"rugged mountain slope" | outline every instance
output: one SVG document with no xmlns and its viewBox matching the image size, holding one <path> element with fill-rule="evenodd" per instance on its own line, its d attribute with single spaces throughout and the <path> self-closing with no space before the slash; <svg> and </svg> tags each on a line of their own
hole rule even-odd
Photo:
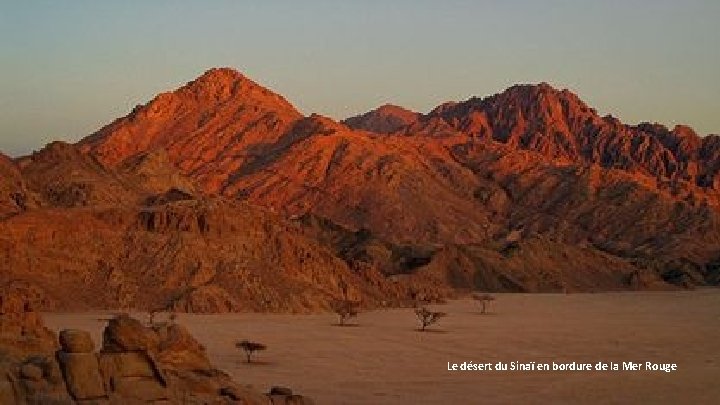
<svg viewBox="0 0 720 405">
<path fill-rule="evenodd" d="M 417 122 L 421 116 L 420 114 L 395 105 L 385 104 L 385 105 L 364 114 L 349 118 L 343 121 L 347 125 L 352 128 L 364 130 L 372 132 L 389 134 L 405 128 Z"/>
<path fill-rule="evenodd" d="M 638 270 L 650 269 L 668 280 L 682 284 L 704 283 L 710 265 L 720 257 L 717 178 L 720 167 L 720 137 L 699 137 L 686 126 L 669 130 L 657 125 L 628 126 L 611 117 L 601 117 L 568 90 L 558 91 L 546 84 L 515 86 L 498 95 L 442 105 L 424 116 L 390 105 L 340 123 L 317 115 L 303 117 L 283 99 L 229 69 L 214 69 L 175 92 L 164 94 L 81 142 L 82 149 L 108 167 L 120 167 L 127 159 L 162 148 L 183 173 L 198 181 L 202 191 L 245 200 L 292 218 L 312 213 L 353 232 L 365 228 L 381 243 L 437 252 L 450 245 L 501 246 L 509 234 L 517 233 L 522 240 L 546 239 L 564 245 L 583 246 L 596 252 L 588 256 L 605 265 L 604 255 L 613 255 Z M 475 261 L 464 262 L 473 272 L 482 270 Z M 383 270 L 398 263 L 373 264 Z"/>
<path fill-rule="evenodd" d="M 231 69 L 213 69 L 176 91 L 161 94 L 146 105 L 136 107 L 131 114 L 117 120 L 81 142 L 81 147 L 107 165 L 114 166 L 127 158 L 158 149 L 165 149 L 173 162 L 186 174 L 190 174 L 209 192 L 219 192 L 246 163 L 269 152 L 272 147 L 279 147 L 292 141 L 291 125 L 302 116 L 298 111 L 280 96 L 260 86 Z"/>
<path fill-rule="evenodd" d="M 283 226 L 281 221 L 275 221 L 244 206 L 237 206 L 219 201 L 180 201 L 159 206 L 142 208 L 78 208 L 59 210 L 35 210 L 0 223 L 0 250 L 5 268 L 4 276 L 29 280 L 62 308 L 170 308 L 200 312 L 218 312 L 244 310 L 309 310 L 325 307 L 330 300 L 342 296 L 336 284 L 345 276 L 350 276 L 344 263 Z"/>
<path fill-rule="evenodd" d="M 409 303 L 416 292 L 426 288 L 428 297 L 440 297 L 439 289 L 422 287 L 423 279 L 417 277 L 398 283 L 387 280 L 375 267 L 353 272 L 345 262 L 307 235 L 297 226 L 263 209 L 220 197 L 197 197 L 191 182 L 175 171 L 163 151 L 135 156 L 112 168 L 102 167 L 93 157 L 80 153 L 74 145 L 55 143 L 19 162 L 18 176 L 24 175 L 30 187 L 40 198 L 38 206 L 0 221 L 0 283 L 21 280 L 30 284 L 48 298 L 45 308 L 66 309 L 100 308 L 170 309 L 193 312 L 258 311 L 311 311 L 328 308 L 332 302 L 345 296 L 362 301 L 365 306 Z"/>
<path fill-rule="evenodd" d="M 366 133 L 358 133 L 328 118 L 316 115 L 304 118 L 281 97 L 264 89 L 231 69 L 213 69 L 175 92 L 165 93 L 81 142 L 80 147 L 108 167 L 117 167 L 135 156 L 163 149 L 184 174 L 195 179 L 206 193 L 220 193 L 229 197 L 244 199 L 290 216 L 299 215 L 312 211 L 350 228 L 368 227 L 383 237 L 398 241 L 435 242 L 449 240 L 461 242 L 487 237 L 490 226 L 485 213 L 468 201 L 468 183 L 475 183 L 472 173 L 456 166 L 448 167 L 450 156 L 443 147 L 422 142 L 408 143 L 394 138 L 380 139 Z M 455 176 L 452 182 L 445 181 L 445 176 Z"/>
<path fill-rule="evenodd" d="M 23 212 L 28 206 L 34 204 L 28 193 L 25 183 L 15 163 L 8 157 L 0 153 L 0 219 Z"/>
<path fill-rule="evenodd" d="M 718 177 L 720 140 L 715 136 L 700 138 L 685 126 L 669 130 L 657 125 L 627 126 L 610 117 L 600 117 L 569 91 L 558 91 L 545 84 L 516 86 L 498 95 L 442 105 L 424 116 L 391 105 L 341 123 L 318 115 L 304 117 L 284 99 L 230 69 L 213 69 L 174 92 L 165 93 L 75 145 L 57 143 L 15 162 L 0 157 L 0 262 L 2 278 L 24 280 L 45 293 L 58 308 L 161 307 L 207 312 L 245 310 L 300 311 L 328 308 L 331 301 L 347 295 L 373 307 L 449 296 L 451 288 L 508 291 L 577 291 L 688 286 L 719 282 L 720 232 Z"/>
<path fill-rule="evenodd" d="M 452 161 L 449 151 L 443 145 L 392 137 L 378 137 L 365 135 L 344 129 L 337 129 L 300 140 L 271 159 L 260 168 L 236 178 L 234 183 L 224 190 L 226 195 L 240 197 L 291 216 L 313 212 L 351 229 L 367 228 L 380 237 L 395 243 L 407 244 L 411 243 L 434 244 L 450 241 L 460 243 L 487 239 L 499 229 L 490 221 L 487 210 L 474 203 L 471 193 L 478 181 L 473 173 Z"/>
<path fill-rule="evenodd" d="M 61 207 L 70 207 L 100 204 L 118 204 L 131 202 L 134 196 L 132 192 L 115 173 L 108 171 L 92 157 L 81 153 L 75 146 L 61 142 L 53 142 L 41 150 L 17 161 L 20 172 L 28 187 L 38 198 L 42 206 Z"/>
<path fill-rule="evenodd" d="M 379 239 L 366 229 L 352 232 L 327 220 L 310 215 L 298 219 L 309 233 L 354 267 L 373 267 L 397 280 L 410 275 L 421 278 L 431 285 L 446 286 L 460 290 L 477 289 L 488 291 L 532 292 L 543 291 L 561 292 L 617 290 L 624 289 L 667 289 L 673 287 L 663 282 L 654 269 L 640 268 L 625 260 L 594 248 L 588 244 L 569 244 L 546 237 L 533 236 L 520 241 L 513 239 L 513 235 L 502 241 L 480 245 L 460 245 L 448 244 L 442 247 L 393 244 Z"/>
<path fill-rule="evenodd" d="M 509 146 L 511 150 L 524 150 L 535 151 L 557 163 L 584 165 L 596 164 L 605 168 L 614 168 L 655 178 L 658 185 L 679 193 L 701 195 L 717 205 L 717 194 L 709 191 L 720 191 L 720 137 L 713 135 L 701 138 L 690 127 L 678 126 L 671 130 L 657 124 L 625 125 L 611 116 L 601 117 L 574 94 L 567 90 L 558 91 L 545 83 L 537 85 L 516 85 L 501 93 L 485 98 L 472 98 L 464 102 L 443 104 L 429 113 L 407 121 L 407 125 L 392 125 L 398 121 L 390 115 L 379 114 L 380 109 L 345 121 L 350 127 L 385 132 L 380 129 L 391 125 L 396 134 L 447 136 L 462 134 L 474 142 L 495 141 Z"/>
<path fill-rule="evenodd" d="M 525 152 L 530 155 L 528 161 L 518 165 L 518 159 L 505 152 L 505 146 L 492 150 L 483 146 L 465 147 L 455 149 L 455 156 L 479 174 L 490 175 L 492 181 L 475 190 L 478 200 L 496 208 L 507 220 L 510 228 L 522 230 L 522 235 L 542 234 L 568 244 L 593 247 L 626 259 L 643 267 L 655 267 L 662 274 L 675 273 L 688 264 L 701 273 L 707 272 L 706 265 L 718 257 L 720 242 L 720 220 L 717 209 L 705 202 L 689 201 L 659 188 L 646 176 L 613 169 L 604 169 L 598 166 L 560 165 L 542 162 L 534 152 Z M 683 270 L 685 277 L 698 278 L 693 272 Z"/>
<path fill-rule="evenodd" d="M 502 93 L 486 98 L 473 98 L 464 102 L 441 106 L 402 130 L 407 133 L 436 134 L 440 132 L 458 132 L 476 140 L 490 139 L 517 149 L 535 151 L 554 161 L 581 165 L 596 164 L 606 168 L 613 168 L 654 177 L 659 185 L 681 192 L 699 194 L 717 204 L 717 194 L 708 191 L 718 191 L 718 172 L 720 168 L 720 138 L 714 135 L 701 138 L 689 127 L 678 126 L 671 131 L 659 124 L 644 124 L 629 127 L 611 116 L 601 117 L 574 94 L 567 90 L 559 91 L 546 84 L 514 86 Z"/>
<path fill-rule="evenodd" d="M 33 194 L 40 206 L 64 208 L 102 205 L 106 206 L 123 205 L 134 205 L 143 200 L 171 189 L 181 190 L 192 195 L 197 192 L 193 181 L 181 174 L 162 149 L 136 155 L 114 169 L 107 168 L 98 162 L 93 156 L 82 153 L 77 146 L 61 142 L 54 142 L 32 155 L 18 159 L 18 174 L 27 185 L 27 189 Z"/>
</svg>

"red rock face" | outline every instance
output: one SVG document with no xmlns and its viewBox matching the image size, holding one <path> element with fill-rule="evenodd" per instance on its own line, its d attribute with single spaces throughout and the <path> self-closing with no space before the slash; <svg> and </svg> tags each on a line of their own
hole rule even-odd
<svg viewBox="0 0 720 405">
<path fill-rule="evenodd" d="M 295 224 L 256 206 L 224 198 L 201 195 L 192 182 L 175 168 L 164 148 L 132 156 L 113 167 L 101 165 L 93 156 L 81 153 L 75 145 L 56 142 L 10 166 L 18 179 L 27 182 L 27 194 L 37 201 L 36 205 L 0 220 L 0 288 L 9 280 L 22 280 L 45 295 L 59 309 L 115 308 L 160 309 L 194 312 L 265 311 L 316 311 L 326 308 L 346 292 L 370 307 L 386 303 L 402 304 L 410 301 L 411 283 L 396 283 L 383 279 L 377 269 L 369 269 L 360 277 L 340 258 L 308 236 Z M 333 129 L 320 116 L 297 121 L 292 130 L 299 134 Z"/>
<path fill-rule="evenodd" d="M 291 217 L 312 213 L 352 229 L 366 228 L 384 240 L 402 244 L 488 244 L 520 228 L 525 238 L 543 234 L 571 244 L 586 244 L 619 256 L 689 260 L 699 272 L 717 256 L 720 153 L 720 137 L 699 137 L 689 128 L 680 126 L 670 130 L 660 125 L 626 126 L 613 117 L 601 117 L 569 90 L 559 91 L 546 84 L 514 86 L 493 96 L 443 104 L 424 116 L 389 104 L 340 124 L 328 118 L 315 115 L 304 118 L 282 98 L 228 69 L 214 69 L 175 92 L 164 94 L 81 142 L 81 148 L 107 165 L 117 165 L 126 158 L 161 147 L 182 172 L 196 180 L 205 192 L 243 199 Z M 712 241 L 699 244 L 697 238 Z"/>
<path fill-rule="evenodd" d="M 15 278 L 31 280 L 65 307 L 115 307 L 132 304 L 145 309 L 168 305 L 180 311 L 213 312 L 244 310 L 300 311 L 325 308 L 347 286 L 351 293 L 371 305 L 439 297 L 454 287 L 510 291 L 553 291 L 667 287 L 666 282 L 687 286 L 717 282 L 720 245 L 718 181 L 720 137 L 699 137 L 686 126 L 670 130 L 658 125 L 627 126 L 610 117 L 600 117 L 572 93 L 543 84 L 515 86 L 498 95 L 442 105 L 424 116 L 390 105 L 341 123 L 319 115 L 304 117 L 284 99 L 230 69 L 213 69 L 174 92 L 163 94 L 75 145 L 56 143 L 16 162 L 0 161 L 0 169 L 12 174 L 23 190 L 36 205 L 25 212 L 16 208 L 0 224 L 0 260 Z"/>
<path fill-rule="evenodd" d="M 438 118 L 453 129 L 472 138 L 493 140 L 518 149 L 540 152 L 543 156 L 557 161 L 583 165 L 596 164 L 606 168 L 613 168 L 657 178 L 661 182 L 681 183 L 690 188 L 711 189 L 718 175 L 718 159 L 720 152 L 717 136 L 699 137 L 688 127 L 680 126 L 670 130 L 658 124 L 624 125 L 614 118 L 607 116 L 601 118 L 575 95 L 567 90 L 557 91 L 545 83 L 538 85 L 526 85 L 514 86 L 502 93 L 483 99 L 474 98 L 464 102 L 438 109 L 423 117 L 420 123 L 406 128 L 407 132 L 434 133 Z"/>
<path fill-rule="evenodd" d="M 267 146 L 284 141 L 281 137 L 287 133 L 293 123 L 302 115 L 282 97 L 260 86 L 231 69 L 213 69 L 174 92 L 160 94 L 145 106 L 139 106 L 128 116 L 117 120 L 81 142 L 81 149 L 90 152 L 106 165 L 113 166 L 132 156 L 160 148 L 166 149 L 171 160 L 186 173 L 191 173 L 210 192 L 219 192 L 246 160 L 264 152 Z"/>
</svg>

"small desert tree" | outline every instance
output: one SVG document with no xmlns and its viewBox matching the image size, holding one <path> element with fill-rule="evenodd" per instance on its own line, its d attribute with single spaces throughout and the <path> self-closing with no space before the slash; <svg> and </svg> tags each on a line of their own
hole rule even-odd
<svg viewBox="0 0 720 405">
<path fill-rule="evenodd" d="M 342 326 L 346 325 L 346 322 L 351 318 L 357 317 L 358 313 L 358 303 L 346 299 L 344 300 L 340 300 L 333 303 L 332 306 L 333 311 L 338 315 L 339 319 L 338 325 Z"/>
<path fill-rule="evenodd" d="M 427 327 L 437 322 L 441 318 L 446 316 L 447 314 L 443 312 L 434 312 L 429 310 L 424 306 L 415 309 L 415 313 L 417 317 L 421 324 L 421 330 L 425 331 Z"/>
<path fill-rule="evenodd" d="M 480 302 L 482 307 L 481 313 L 486 315 L 487 311 L 487 306 L 491 301 L 495 301 L 495 297 L 489 294 L 473 294 L 473 299 Z"/>
<path fill-rule="evenodd" d="M 155 318 L 157 314 L 158 310 L 154 309 L 152 310 L 150 310 L 148 314 L 148 325 L 151 327 L 155 326 Z"/>
<path fill-rule="evenodd" d="M 243 350 L 245 352 L 246 356 L 247 363 L 250 363 L 252 359 L 252 355 L 256 352 L 265 350 L 267 347 L 263 344 L 246 340 L 236 343 L 236 347 Z"/>
</svg>

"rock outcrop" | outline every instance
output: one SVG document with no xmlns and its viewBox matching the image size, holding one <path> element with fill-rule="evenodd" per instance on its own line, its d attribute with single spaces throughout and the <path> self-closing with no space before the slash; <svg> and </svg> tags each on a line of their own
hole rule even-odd
<svg viewBox="0 0 720 405">
<path fill-rule="evenodd" d="M 0 404 L 85 404 L 89 403 L 104 404 L 240 404 L 256 405 L 279 404 L 313 404 L 310 399 L 287 390 L 272 389 L 267 395 L 233 381 L 226 373 L 213 367 L 208 359 L 203 346 L 181 325 L 174 323 L 155 324 L 149 327 L 126 315 L 119 315 L 111 319 L 104 331 L 101 349 L 97 351 L 89 333 L 81 330 L 62 330 L 59 335 L 59 347 L 54 333 L 46 329 L 38 315 L 32 311 L 32 301 L 37 298 L 21 286 L 11 285 L 4 288 L 0 294 L 0 302 L 2 334 L 0 338 Z"/>
<path fill-rule="evenodd" d="M 71 400 L 67 392 L 61 370 L 55 358 L 55 353 L 59 346 L 56 334 L 44 326 L 38 308 L 49 305 L 42 291 L 26 283 L 15 281 L 3 283 L 0 289 L 0 404 L 24 404 L 45 403 L 70 404 Z"/>
</svg>

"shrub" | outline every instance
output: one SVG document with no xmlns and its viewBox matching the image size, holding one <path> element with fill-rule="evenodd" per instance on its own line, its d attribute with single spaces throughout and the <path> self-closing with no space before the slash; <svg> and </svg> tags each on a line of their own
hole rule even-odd
<svg viewBox="0 0 720 405">
<path fill-rule="evenodd" d="M 246 340 L 236 343 L 236 347 L 243 350 L 246 355 L 247 363 L 250 363 L 252 359 L 252 355 L 256 352 L 266 350 L 267 347 L 263 344 Z"/>
<path fill-rule="evenodd" d="M 427 327 L 437 322 L 441 318 L 447 316 L 447 314 L 443 312 L 436 312 L 430 311 L 425 307 L 415 308 L 415 313 L 419 320 L 421 324 L 421 330 L 425 331 Z"/>
<path fill-rule="evenodd" d="M 332 306 L 333 311 L 338 315 L 339 319 L 339 325 L 342 326 L 346 325 L 346 322 L 351 318 L 357 317 L 358 313 L 358 308 L 359 303 L 353 301 L 347 300 L 340 300 L 333 303 Z"/>
<path fill-rule="evenodd" d="M 489 294 L 473 294 L 473 299 L 480 302 L 482 306 L 481 314 L 486 314 L 487 312 L 487 307 L 488 303 L 495 300 L 495 297 Z"/>
</svg>

